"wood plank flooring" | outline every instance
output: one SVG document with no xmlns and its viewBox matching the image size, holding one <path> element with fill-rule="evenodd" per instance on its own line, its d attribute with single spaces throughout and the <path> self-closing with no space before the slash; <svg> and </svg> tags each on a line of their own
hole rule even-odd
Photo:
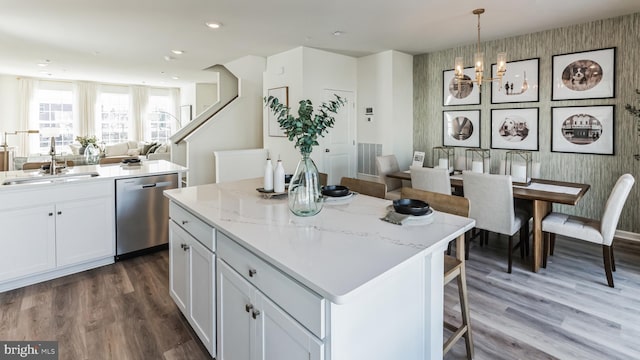
<svg viewBox="0 0 640 360">
<path fill-rule="evenodd" d="M 550 257 L 548 267 L 537 273 L 530 272 L 530 259 L 521 260 L 518 251 L 514 253 L 513 274 L 506 274 L 506 238 L 490 237 L 489 247 L 479 247 L 473 242 L 467 267 L 471 322 L 477 359 L 640 359 L 640 244 L 615 241 L 616 270 L 614 274 L 615 289 L 606 286 L 600 246 L 559 238 L 554 256 Z M 168 251 L 164 251 L 0 294 L 0 340 L 59 340 L 60 359 L 170 359 L 210 359 L 207 352 L 170 298 L 168 292 Z M 459 322 L 460 314 L 456 287 L 451 283 L 445 290 L 445 317 L 452 322 Z M 445 359 L 465 359 L 464 343 L 459 341 Z"/>
<path fill-rule="evenodd" d="M 107 266 L 0 294 L 0 340 L 59 340 L 60 359 L 133 359 L 210 359 L 209 355 L 169 296 L 168 283 L 168 250 L 126 260 Z"/>
</svg>

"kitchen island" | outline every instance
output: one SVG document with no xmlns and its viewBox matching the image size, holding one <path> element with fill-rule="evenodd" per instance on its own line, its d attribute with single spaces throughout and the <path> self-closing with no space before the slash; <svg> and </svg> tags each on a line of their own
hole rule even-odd
<svg viewBox="0 0 640 360">
<path fill-rule="evenodd" d="M 288 209 L 286 197 L 265 199 L 255 190 L 262 185 L 259 178 L 227 183 L 213 184 L 165 191 L 172 205 L 170 241 L 172 292 L 181 286 L 173 275 L 176 271 L 175 256 L 195 244 L 181 226 L 199 222 L 211 228 L 214 244 L 208 246 L 216 251 L 214 284 L 203 282 L 216 291 L 214 305 L 217 318 L 217 342 L 209 351 L 218 359 L 316 359 L 320 360 L 389 359 L 442 359 L 443 329 L 443 253 L 448 243 L 475 226 L 472 219 L 436 212 L 429 218 L 398 226 L 380 220 L 387 212 L 390 201 L 362 195 L 327 203 L 318 215 L 306 218 L 293 215 Z M 186 214 L 194 217 L 188 220 L 178 220 Z"/>
<path fill-rule="evenodd" d="M 162 160 L 156 161 L 145 161 L 136 166 L 110 165 L 92 165 L 72 167 L 58 175 L 43 174 L 38 170 L 0 172 L 0 240 L 3 249 L 0 253 L 0 292 L 109 264 L 114 262 L 116 240 L 115 221 L 115 180 L 167 174 L 182 174 L 187 168 Z"/>
</svg>

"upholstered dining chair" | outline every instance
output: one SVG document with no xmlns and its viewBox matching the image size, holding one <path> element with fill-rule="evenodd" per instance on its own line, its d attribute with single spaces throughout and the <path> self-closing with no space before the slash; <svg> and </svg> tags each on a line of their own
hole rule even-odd
<svg viewBox="0 0 640 360">
<path fill-rule="evenodd" d="M 402 180 L 398 179 L 389 178 L 386 176 L 387 174 L 400 171 L 397 159 L 395 155 L 376 156 L 376 165 L 379 178 L 379 181 L 386 184 L 387 190 L 386 198 L 391 200 L 400 199 L 401 194 L 400 193 L 402 185 Z"/>
<path fill-rule="evenodd" d="M 411 178 L 411 183 L 413 188 L 423 190 L 444 194 L 451 195 L 451 187 L 449 171 L 447 169 L 433 168 L 427 168 L 419 166 L 413 166 L 410 168 Z"/>
<path fill-rule="evenodd" d="M 528 230 L 528 214 L 522 211 L 516 211 L 514 204 L 512 182 L 511 176 L 507 175 L 476 173 L 465 171 L 463 177 L 464 195 L 470 202 L 470 218 L 476 219 L 476 228 L 482 230 L 485 237 L 487 231 L 505 235 L 509 237 L 508 242 L 508 265 L 507 272 L 511 274 L 512 270 L 513 235 L 519 231 L 520 235 L 520 247 L 524 246 L 529 237 Z"/>
<path fill-rule="evenodd" d="M 345 186 L 352 191 L 362 194 L 380 198 L 384 199 L 387 193 L 386 184 L 381 183 L 377 182 L 347 177 L 342 177 L 339 185 Z"/>
<path fill-rule="evenodd" d="M 615 271 L 615 262 L 613 252 L 613 240 L 621 212 L 635 180 L 631 174 L 624 174 L 619 177 L 610 194 L 606 203 L 603 215 L 601 219 L 597 220 L 579 217 L 556 212 L 552 212 L 545 217 L 542 222 L 542 229 L 544 236 L 543 267 L 546 267 L 547 257 L 550 242 L 555 242 L 555 236 L 559 235 L 578 239 L 602 245 L 604 267 L 608 285 L 610 287 L 614 287 L 612 271 Z"/>
<path fill-rule="evenodd" d="M 465 235 L 462 235 L 456 239 L 456 256 L 445 255 L 444 260 L 444 284 L 445 286 L 456 278 L 460 304 L 461 318 L 461 325 L 457 326 L 445 321 L 443 326 L 452 332 L 452 334 L 445 342 L 443 348 L 444 355 L 449 351 L 456 341 L 463 337 L 465 340 L 467 359 L 472 359 L 474 351 L 471 329 L 466 280 L 465 259 Z M 427 202 L 433 210 L 449 213 L 460 216 L 469 217 L 470 206 L 467 198 L 412 188 L 403 187 L 401 190 L 401 197 L 421 200 Z M 442 169 L 447 173 L 446 169 Z"/>
</svg>

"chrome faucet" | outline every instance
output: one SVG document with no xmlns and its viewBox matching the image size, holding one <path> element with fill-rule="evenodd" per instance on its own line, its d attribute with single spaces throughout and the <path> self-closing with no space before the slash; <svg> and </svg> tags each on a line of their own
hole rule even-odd
<svg viewBox="0 0 640 360">
<path fill-rule="evenodd" d="M 50 169 L 49 173 L 54 176 L 56 172 L 56 164 L 55 157 L 56 153 L 55 144 L 55 137 L 51 137 L 50 140 L 50 152 L 51 158 Z"/>
</svg>

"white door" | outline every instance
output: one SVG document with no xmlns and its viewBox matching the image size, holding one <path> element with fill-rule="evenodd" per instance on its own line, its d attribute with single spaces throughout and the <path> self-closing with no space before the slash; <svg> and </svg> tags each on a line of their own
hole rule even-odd
<svg viewBox="0 0 640 360">
<path fill-rule="evenodd" d="M 212 356 L 215 356 L 215 258 L 214 254 L 204 246 L 194 239 L 189 239 L 188 243 L 190 247 L 189 273 L 190 283 L 189 287 L 190 291 L 189 321 L 201 340 Z"/>
<path fill-rule="evenodd" d="M 341 177 L 355 177 L 356 169 L 356 131 L 355 100 L 354 93 L 350 91 L 324 89 L 324 95 L 325 101 L 335 99 L 334 94 L 346 99 L 346 104 L 340 108 L 335 116 L 335 122 L 332 129 L 329 129 L 328 133 L 322 141 L 320 149 L 324 149 L 323 161 L 324 170 L 328 175 L 328 184 L 334 185 L 339 184 Z"/>
</svg>

